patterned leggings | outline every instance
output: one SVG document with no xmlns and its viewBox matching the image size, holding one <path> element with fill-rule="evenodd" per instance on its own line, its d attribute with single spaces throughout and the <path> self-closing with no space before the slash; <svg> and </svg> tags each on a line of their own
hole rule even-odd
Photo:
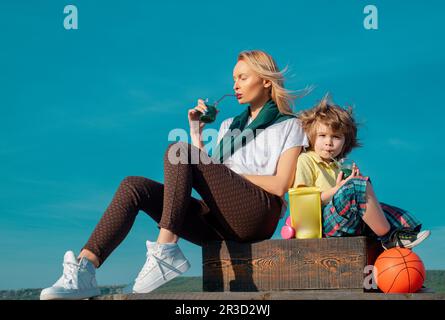
<svg viewBox="0 0 445 320">
<path fill-rule="evenodd" d="M 117 246 L 124 240 L 131 228 L 139 211 L 142 210 L 157 222 L 159 228 L 164 228 L 193 243 L 199 245 L 211 240 L 229 240 L 241 242 L 258 241 L 271 238 L 276 228 L 281 215 L 282 199 L 257 186 L 224 165 L 211 162 L 207 154 L 194 146 L 183 142 L 170 144 L 164 156 L 164 184 L 142 177 L 130 176 L 123 179 L 112 200 L 84 247 L 96 255 L 101 265 Z M 201 195 L 202 201 L 191 197 L 192 187 Z M 183 160 L 178 163 L 170 161 L 171 157 Z"/>
</svg>

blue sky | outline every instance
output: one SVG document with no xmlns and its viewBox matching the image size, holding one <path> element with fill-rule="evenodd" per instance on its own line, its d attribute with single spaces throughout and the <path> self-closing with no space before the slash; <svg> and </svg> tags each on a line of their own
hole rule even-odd
<svg viewBox="0 0 445 320">
<path fill-rule="evenodd" d="M 162 156 L 167 145 L 169 131 L 175 128 L 187 128 L 187 109 L 193 107 L 198 98 L 217 97 L 232 90 L 232 70 L 239 52 L 246 49 L 262 49 L 273 55 L 281 67 L 290 66 L 286 86 L 292 90 L 315 84 L 316 90 L 298 103 L 295 110 L 312 107 L 328 90 L 338 104 L 353 104 L 360 126 L 359 136 L 365 146 L 352 154 L 364 173 L 372 177 L 376 192 L 380 200 L 412 211 L 433 233 L 429 240 L 416 249 L 428 269 L 445 269 L 445 218 L 439 204 L 443 193 L 444 174 L 440 165 L 445 154 L 440 134 L 445 112 L 441 104 L 444 79 L 445 54 L 443 16 L 445 5 L 442 1 L 272 1 L 155 1 L 72 1 L 20 1 L 0 2 L 0 254 L 1 260 L 0 289 L 44 287 L 52 284 L 61 274 L 63 253 L 69 249 L 79 252 L 109 203 L 120 182 L 125 176 L 139 175 L 163 182 Z M 124 284 L 134 279 L 145 260 L 145 240 L 157 237 L 155 223 L 141 211 L 129 236 L 98 272 L 99 284 Z M 193 264 L 187 275 L 201 275 L 201 248 L 183 240 L 179 243 Z M 63 7 L 68 4 L 76 4 L 79 14 L 79 30 L 63 29 Z M 368 4 L 375 4 L 379 11 L 379 30 L 365 30 L 363 8 Z M 217 128 L 222 120 L 243 111 L 236 102 L 227 100 L 212 127 Z M 278 238 L 281 223 L 274 237 Z"/>
</svg>

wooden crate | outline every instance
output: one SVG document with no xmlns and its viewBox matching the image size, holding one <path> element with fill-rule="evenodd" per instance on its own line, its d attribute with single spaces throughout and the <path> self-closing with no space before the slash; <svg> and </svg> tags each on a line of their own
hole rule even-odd
<svg viewBox="0 0 445 320">
<path fill-rule="evenodd" d="M 372 265 L 382 250 L 380 244 L 365 237 L 343 237 L 339 238 L 275 240 L 267 240 L 254 243 L 218 242 L 210 242 L 203 246 L 203 291 L 265 291 L 311 289 L 352 289 L 363 290 L 364 274 L 365 265 Z"/>
</svg>

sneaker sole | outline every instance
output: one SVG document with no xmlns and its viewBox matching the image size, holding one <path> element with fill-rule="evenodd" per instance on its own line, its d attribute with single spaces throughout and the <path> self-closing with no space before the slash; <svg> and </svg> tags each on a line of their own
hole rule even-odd
<svg viewBox="0 0 445 320">
<path fill-rule="evenodd" d="M 422 236 L 417 239 L 413 242 L 404 246 L 404 247 L 409 249 L 414 247 L 418 245 L 422 242 L 427 238 L 429 237 L 430 233 L 431 232 L 426 232 L 422 234 Z"/>
<path fill-rule="evenodd" d="M 97 296 L 101 294 L 99 289 L 92 289 L 87 291 L 83 291 L 82 294 L 78 293 L 75 294 L 71 293 L 55 293 L 41 294 L 40 296 L 40 300 L 78 300 L 91 298 Z"/>
<path fill-rule="evenodd" d="M 164 281 L 164 277 L 160 277 L 154 281 L 151 285 L 139 291 L 133 291 L 133 293 L 148 293 L 154 290 L 178 276 L 186 272 L 190 267 L 190 263 L 186 260 L 184 263 L 179 266 L 174 268 L 180 271 L 180 273 L 176 273 L 174 270 L 170 270 L 164 274 L 166 279 Z"/>
</svg>

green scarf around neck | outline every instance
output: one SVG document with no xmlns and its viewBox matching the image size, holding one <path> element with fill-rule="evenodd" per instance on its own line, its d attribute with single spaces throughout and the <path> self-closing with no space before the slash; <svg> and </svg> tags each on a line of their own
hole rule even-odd
<svg viewBox="0 0 445 320">
<path fill-rule="evenodd" d="M 215 149 L 215 151 L 212 155 L 212 159 L 219 161 L 220 164 L 229 156 L 255 138 L 257 134 L 257 130 L 265 129 L 272 125 L 288 119 L 297 117 L 293 115 L 281 114 L 275 102 L 271 99 L 269 99 L 262 108 L 255 119 L 246 127 L 250 113 L 250 106 L 242 113 L 235 117 L 228 130 Z"/>
</svg>

